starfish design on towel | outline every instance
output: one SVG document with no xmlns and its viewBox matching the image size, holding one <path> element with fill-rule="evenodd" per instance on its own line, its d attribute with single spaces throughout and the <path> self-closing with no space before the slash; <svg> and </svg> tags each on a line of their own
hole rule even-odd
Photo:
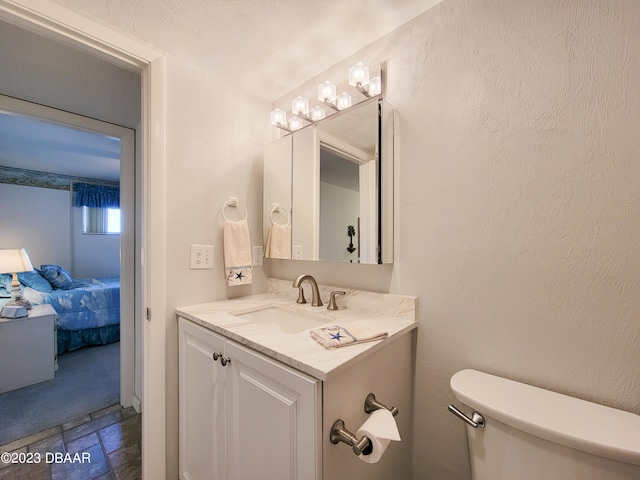
<svg viewBox="0 0 640 480">
<path fill-rule="evenodd" d="M 335 334 L 330 334 L 331 338 L 335 340 L 340 341 L 342 337 L 342 336 L 339 331 Z"/>
<path fill-rule="evenodd" d="M 244 276 L 241 270 L 240 272 L 236 274 L 236 279 L 241 280 L 242 280 Z"/>
</svg>

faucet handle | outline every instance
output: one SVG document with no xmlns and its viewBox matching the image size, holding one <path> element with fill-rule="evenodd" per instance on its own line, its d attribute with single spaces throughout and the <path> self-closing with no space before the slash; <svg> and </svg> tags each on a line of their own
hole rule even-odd
<svg viewBox="0 0 640 480">
<path fill-rule="evenodd" d="M 347 292 L 343 291 L 332 291 L 330 295 L 330 299 L 329 304 L 327 308 L 329 310 L 337 310 L 339 309 L 336 301 L 336 295 L 343 295 Z"/>
<path fill-rule="evenodd" d="M 297 287 L 299 291 L 298 296 L 296 303 L 301 304 L 306 304 L 307 302 L 304 295 L 304 291 L 302 286 L 298 286 L 300 287 Z"/>
</svg>

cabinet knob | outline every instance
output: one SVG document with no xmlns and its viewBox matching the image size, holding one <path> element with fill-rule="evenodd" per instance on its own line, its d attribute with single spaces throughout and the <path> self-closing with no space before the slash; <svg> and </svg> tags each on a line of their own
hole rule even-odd
<svg viewBox="0 0 640 480">
<path fill-rule="evenodd" d="M 222 366 L 226 366 L 227 364 L 231 362 L 231 358 L 229 357 L 224 358 L 222 352 L 214 352 L 212 355 L 214 361 L 216 361 L 220 359 Z"/>
</svg>

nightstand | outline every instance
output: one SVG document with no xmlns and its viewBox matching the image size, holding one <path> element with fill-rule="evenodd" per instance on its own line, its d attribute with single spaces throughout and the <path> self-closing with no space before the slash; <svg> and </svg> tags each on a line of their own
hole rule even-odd
<svg viewBox="0 0 640 480">
<path fill-rule="evenodd" d="M 56 352 L 55 341 L 56 337 L 55 332 L 57 314 L 51 305 L 35 305 L 29 312 L 28 317 L 16 318 L 0 318 L 0 393 L 20 388 L 55 378 L 55 356 Z"/>
</svg>

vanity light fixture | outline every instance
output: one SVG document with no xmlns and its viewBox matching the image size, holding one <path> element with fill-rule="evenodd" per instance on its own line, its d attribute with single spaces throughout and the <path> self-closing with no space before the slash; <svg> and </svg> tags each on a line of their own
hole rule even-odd
<svg viewBox="0 0 640 480">
<path fill-rule="evenodd" d="M 381 78 L 379 77 L 369 78 L 369 69 L 361 61 L 349 69 L 349 84 L 369 98 L 381 94 Z"/>
<path fill-rule="evenodd" d="M 340 111 L 351 106 L 351 96 L 344 92 L 337 96 L 336 95 L 336 85 L 329 81 L 326 81 L 318 86 L 318 99 L 334 110 Z"/>
<path fill-rule="evenodd" d="M 312 123 L 318 122 L 326 117 L 325 109 L 318 105 L 310 108 L 309 100 L 301 96 L 292 99 L 292 106 L 291 113 L 295 116 L 287 122 L 287 113 L 277 108 L 271 112 L 271 124 L 291 133 L 305 126 L 302 119 Z M 350 85 L 369 99 L 382 93 L 382 82 L 380 76 L 369 78 L 369 68 L 360 62 L 350 68 L 348 72 L 348 80 Z M 335 111 L 342 111 L 352 106 L 352 98 L 346 91 L 336 96 L 336 85 L 330 81 L 326 81 L 318 86 L 318 100 Z"/>
<path fill-rule="evenodd" d="M 303 127 L 303 123 L 301 119 L 297 117 L 292 117 L 287 123 L 286 113 L 282 110 L 277 108 L 271 112 L 271 124 L 289 132 L 292 132 L 299 129 Z"/>
<path fill-rule="evenodd" d="M 295 98 L 292 102 L 292 112 L 294 115 L 298 115 L 306 120 L 311 122 L 315 122 L 325 118 L 325 110 L 319 106 L 315 106 L 309 109 L 309 101 L 303 97 L 300 96 Z"/>
</svg>

